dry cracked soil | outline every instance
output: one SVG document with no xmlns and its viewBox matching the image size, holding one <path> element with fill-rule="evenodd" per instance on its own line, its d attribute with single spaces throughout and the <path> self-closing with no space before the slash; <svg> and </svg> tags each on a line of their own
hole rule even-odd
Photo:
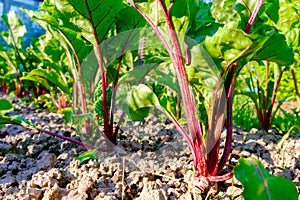
<svg viewBox="0 0 300 200">
<path fill-rule="evenodd" d="M 0 129 L 0 199 L 26 199 L 30 200 L 35 199 L 51 200 L 62 199 L 66 200 L 105 199 L 138 199 L 142 200 L 173 199 L 189 200 L 196 199 L 243 199 L 241 195 L 243 190 L 239 181 L 234 178 L 214 185 L 209 193 L 200 195 L 192 186 L 192 156 L 183 138 L 176 130 L 172 124 L 167 121 L 162 122 L 153 116 L 141 122 L 127 122 L 119 138 L 119 150 L 111 153 L 101 151 L 97 152 L 97 160 L 88 160 L 81 163 L 76 158 L 88 149 L 60 139 L 15 125 L 6 125 Z M 246 132 L 240 127 L 234 128 L 232 153 L 226 168 L 230 171 L 239 158 L 252 156 L 258 158 L 270 173 L 290 179 L 295 183 L 299 193 L 300 187 L 300 134 L 289 137 L 284 144 L 282 149 L 277 148 L 277 144 L 283 136 L 271 131 L 266 134 L 256 129 Z M 16 108 L 7 115 L 18 115 L 28 120 L 32 123 L 47 130 L 80 140 L 75 128 L 64 123 L 63 115 L 52 113 L 21 103 L 15 99 L 10 99 Z M 225 138 L 223 133 L 221 138 Z"/>
</svg>

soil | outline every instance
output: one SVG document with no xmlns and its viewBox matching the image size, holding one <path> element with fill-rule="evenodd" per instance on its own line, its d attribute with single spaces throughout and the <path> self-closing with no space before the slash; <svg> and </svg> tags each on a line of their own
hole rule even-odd
<svg viewBox="0 0 300 200">
<path fill-rule="evenodd" d="M 88 199 L 138 199 L 142 200 L 171 199 L 191 200 L 196 199 L 242 199 L 242 185 L 234 178 L 217 184 L 206 194 L 200 195 L 192 186 L 193 169 L 192 156 L 183 138 L 176 130 L 172 124 L 167 121 L 162 122 L 153 116 L 141 122 L 127 122 L 119 138 L 118 150 L 112 153 L 99 151 L 97 160 L 88 160 L 81 163 L 76 158 L 88 149 L 57 138 L 15 125 L 5 125 L 0 131 L 0 199 L 54 199 L 75 200 Z M 236 164 L 239 158 L 252 156 L 258 158 L 270 173 L 290 179 L 295 183 L 299 193 L 300 189 L 300 134 L 290 136 L 285 142 L 281 150 L 276 146 L 283 136 L 272 131 L 265 133 L 256 129 L 246 132 L 241 127 L 234 127 L 233 150 L 226 169 L 229 169 Z M 48 112 L 42 109 L 37 109 L 33 106 L 24 104 L 15 99 L 11 99 L 15 107 L 14 111 L 9 112 L 9 115 L 18 115 L 47 130 L 80 140 L 75 128 L 64 123 L 63 115 Z M 221 133 L 223 139 L 225 133 Z"/>
</svg>

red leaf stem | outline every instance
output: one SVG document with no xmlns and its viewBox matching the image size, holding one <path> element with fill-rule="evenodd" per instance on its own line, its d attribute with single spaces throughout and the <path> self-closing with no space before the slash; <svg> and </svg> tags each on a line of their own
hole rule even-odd
<svg viewBox="0 0 300 200">
<path fill-rule="evenodd" d="M 106 90 L 108 86 L 108 84 L 107 77 L 105 72 L 102 52 L 100 47 L 100 43 L 98 38 L 96 28 L 92 18 L 92 14 L 91 14 L 87 0 L 84 1 L 84 2 L 86 6 L 89 17 L 89 20 L 92 26 L 94 38 L 96 39 L 96 46 L 95 46 L 97 54 L 98 54 L 98 66 L 100 70 L 101 77 L 102 83 L 102 91 L 103 109 L 104 127 L 104 132 L 108 139 L 112 139 L 110 134 L 109 133 L 109 114 L 106 95 Z"/>
<path fill-rule="evenodd" d="M 252 12 L 247 24 L 246 25 L 246 26 L 244 30 L 245 33 L 250 33 L 250 30 L 255 20 L 260 9 L 262 5 L 264 0 L 258 0 L 253 12 Z"/>
<path fill-rule="evenodd" d="M 162 0 L 157 0 L 161 8 L 167 24 L 172 39 L 173 47 L 175 51 L 175 55 L 173 52 L 169 52 L 170 56 L 171 56 L 177 78 L 181 93 L 183 97 L 183 104 L 188 122 L 188 127 L 189 131 L 192 141 L 192 149 L 194 157 L 194 167 L 197 173 L 196 176 L 203 175 L 207 175 L 207 168 L 204 153 L 204 147 L 202 139 L 202 130 L 201 125 L 196 117 L 196 107 L 195 100 L 192 93 L 186 76 L 184 63 L 177 35 L 168 12 L 163 3 Z"/>
<path fill-rule="evenodd" d="M 44 130 L 39 128 L 27 127 L 26 128 L 31 130 L 33 130 L 31 129 L 38 130 L 40 132 L 56 137 L 62 139 L 73 143 L 89 149 L 92 149 L 96 147 L 93 147 L 93 146 L 83 142 L 76 140 L 72 138 L 68 137 L 58 134 L 54 133 L 50 131 Z"/>
<path fill-rule="evenodd" d="M 235 76 L 233 76 L 232 75 L 235 71 L 238 64 L 236 61 L 233 65 L 233 69 L 231 73 L 227 79 L 225 84 L 226 92 L 228 92 L 227 97 L 227 118 L 226 127 L 227 131 L 226 136 L 225 147 L 222 156 L 218 165 L 218 173 L 220 173 L 224 167 L 229 157 L 232 144 L 232 125 L 233 127 L 232 120 L 232 99 L 235 86 L 237 77 L 242 68 L 238 69 L 238 71 Z M 247 24 L 244 30 L 245 33 L 249 33 L 260 9 L 264 0 L 258 0 L 253 12 L 252 12 Z M 233 77 L 235 78 L 232 82 Z"/>
</svg>

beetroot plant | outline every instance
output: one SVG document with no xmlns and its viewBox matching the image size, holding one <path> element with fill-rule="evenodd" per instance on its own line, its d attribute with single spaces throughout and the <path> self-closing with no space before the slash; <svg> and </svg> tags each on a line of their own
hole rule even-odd
<svg viewBox="0 0 300 200">
<path fill-rule="evenodd" d="M 240 18 L 239 22 L 233 22 L 223 25 L 215 23 L 211 15 L 212 14 L 204 15 L 204 11 L 210 13 L 210 9 L 208 4 L 202 2 L 192 1 L 165 1 L 159 0 L 151 2 L 144 2 L 129 0 L 128 3 L 136 9 L 144 18 L 156 33 L 171 58 L 175 73 L 179 86 L 188 127 L 187 132 L 184 128 L 172 115 L 166 114 L 185 138 L 193 155 L 195 175 L 195 186 L 202 192 L 207 191 L 213 182 L 223 181 L 231 177 L 233 172 L 225 174 L 222 171 L 227 161 L 230 154 L 232 138 L 232 101 L 236 80 L 243 66 L 250 62 L 258 62 L 265 60 L 276 62 L 280 65 L 286 65 L 292 62 L 293 58 L 291 50 L 287 45 L 284 37 L 270 23 L 278 21 L 278 2 L 258 0 L 253 6 L 239 3 L 235 4 L 235 11 L 239 14 Z M 205 38 L 201 45 L 209 54 L 215 63 L 220 76 L 217 80 L 211 100 L 207 110 L 207 119 L 205 119 L 205 115 L 197 114 L 198 110 L 205 102 L 195 96 L 195 91 L 201 93 L 194 85 L 189 83 L 189 64 L 197 69 L 197 54 L 204 54 L 200 51 L 192 52 L 196 45 L 189 46 L 184 35 L 190 36 L 199 41 Z M 226 135 L 225 148 L 219 161 L 220 137 L 223 127 L 225 121 Z M 201 28 L 210 30 L 203 33 Z M 213 34 L 210 38 L 207 33 L 208 31 Z M 192 50 L 189 56 L 187 50 Z M 193 60 L 190 62 L 184 63 L 187 60 Z M 221 27 L 215 32 L 217 26 Z M 276 47 L 278 51 L 272 51 Z M 207 18 L 202 19 L 203 15 Z M 224 90 L 222 86 L 224 83 Z"/>
<path fill-rule="evenodd" d="M 2 37 L 5 41 L 5 45 L 0 45 L 1 50 L 0 57 L 0 67 L 1 91 L 4 93 L 13 93 L 20 99 L 32 101 L 39 105 L 46 103 L 43 105 L 52 111 L 57 111 L 69 106 L 71 95 L 71 81 L 69 68 L 66 66 L 65 55 L 58 41 L 54 40 L 49 33 L 44 35 L 37 39 L 36 38 L 32 39 L 30 46 L 25 47 L 22 41 L 22 37 L 26 34 L 26 29 L 21 20 L 17 18 L 16 14 L 12 11 L 2 16 L 2 18 L 8 28 L 8 32 L 2 32 Z"/>
<path fill-rule="evenodd" d="M 264 58 L 264 61 L 260 62 L 249 62 L 242 72 L 242 76 L 243 82 L 240 82 L 240 88 L 238 91 L 239 94 L 245 95 L 251 99 L 254 104 L 260 127 L 260 129 L 266 132 L 271 128 L 274 120 L 276 118 L 277 112 L 282 104 L 292 98 L 291 92 L 295 93 L 297 101 L 299 101 L 299 95 L 296 78 L 294 71 L 295 66 L 298 66 L 299 60 L 299 42 L 297 38 L 297 33 L 299 30 L 299 22 L 298 18 L 299 8 L 295 6 L 295 2 L 282 1 L 278 2 L 275 1 L 273 6 L 277 16 L 273 15 L 273 22 L 276 26 L 278 33 L 274 33 L 272 37 L 273 39 L 264 44 L 266 52 L 260 51 L 256 53 Z M 293 83 L 294 88 L 286 88 L 287 84 L 283 87 L 281 87 L 281 83 L 288 80 L 281 80 L 288 76 Z M 268 21 L 260 16 L 258 24 L 265 23 L 261 26 L 267 28 Z M 273 54 L 267 54 L 269 48 L 273 50 Z M 262 28 L 255 28 L 255 31 L 263 31 Z M 276 50 L 272 49 L 273 48 L 276 43 Z M 280 98 L 277 102 L 278 97 L 279 94 Z"/>
<path fill-rule="evenodd" d="M 125 53 L 130 49 L 138 49 L 138 43 L 141 30 L 137 29 L 146 25 L 145 20 L 132 8 L 124 5 L 122 1 L 110 1 L 108 0 L 96 2 L 90 1 L 45 0 L 39 9 L 44 11 L 32 11 L 24 10 L 31 18 L 39 23 L 53 35 L 55 39 L 59 41 L 66 53 L 73 79 L 73 99 L 72 104 L 73 110 L 72 117 L 73 121 L 78 127 L 79 132 L 82 137 L 90 143 L 92 143 L 100 137 L 104 136 L 107 142 L 113 144 L 117 144 L 117 136 L 126 112 L 121 113 L 118 120 L 115 115 L 117 100 L 117 88 L 120 77 L 134 68 L 135 64 L 133 59 L 124 59 L 130 57 L 138 57 L 133 53 L 129 55 Z M 124 37 L 120 34 L 116 39 L 116 33 L 127 32 Z"/>
</svg>

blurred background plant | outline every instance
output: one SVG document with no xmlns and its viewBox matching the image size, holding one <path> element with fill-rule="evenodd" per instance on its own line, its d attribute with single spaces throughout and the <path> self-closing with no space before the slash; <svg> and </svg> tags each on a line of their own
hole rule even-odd
<svg viewBox="0 0 300 200">
<path fill-rule="evenodd" d="M 285 36 L 288 46 L 292 51 L 294 56 L 294 60 L 292 64 L 287 66 L 276 64 L 272 61 L 283 59 L 285 54 L 278 45 L 274 50 L 274 56 L 276 51 L 282 51 L 281 58 L 275 58 L 267 59 L 263 62 L 251 62 L 247 64 L 247 67 L 243 68 L 237 80 L 237 85 L 234 100 L 233 108 L 234 124 L 241 126 L 248 130 L 252 128 L 258 128 L 266 132 L 270 129 L 274 129 L 280 133 L 288 131 L 290 127 L 299 123 L 299 116 L 298 112 L 300 108 L 299 88 L 300 82 L 299 49 L 300 45 L 299 32 L 299 24 L 300 5 L 298 1 L 293 1 L 282 0 L 273 2 L 272 6 L 279 8 L 278 16 L 274 18 L 276 22 L 275 26 L 279 33 Z M 218 22 L 232 22 L 236 19 L 234 15 L 240 15 L 241 19 L 245 18 L 244 11 L 254 6 L 254 1 L 244 1 L 248 6 L 248 8 L 243 5 L 242 1 L 228 0 L 218 0 L 213 2 L 213 13 Z M 274 23 L 270 22 L 267 18 L 261 17 L 258 20 L 265 23 L 260 27 L 254 27 L 254 32 L 261 33 L 268 30 Z M 299 133 L 299 130 L 293 130 L 292 133 Z M 283 36 L 277 35 L 278 40 Z M 232 13 L 232 10 L 236 10 L 235 14 Z M 271 43 L 270 45 L 266 48 L 271 48 Z M 262 52 L 259 56 L 264 56 Z"/>
<path fill-rule="evenodd" d="M 26 48 L 21 38 L 26 34 L 26 28 L 20 20 L 16 16 L 15 12 L 12 11 L 2 17 L 3 20 L 8 28 L 9 32 L 2 32 L 2 37 L 6 44 L 0 45 L 1 52 L 0 53 L 0 71 L 1 91 L 21 98 L 26 101 L 34 102 L 37 106 L 39 105 L 44 106 L 52 112 L 58 111 L 70 105 L 70 100 L 72 81 L 72 77 L 66 63 L 66 56 L 58 41 L 54 40 L 49 34 L 44 34 L 37 39 L 33 38 L 30 45 Z"/>
</svg>

